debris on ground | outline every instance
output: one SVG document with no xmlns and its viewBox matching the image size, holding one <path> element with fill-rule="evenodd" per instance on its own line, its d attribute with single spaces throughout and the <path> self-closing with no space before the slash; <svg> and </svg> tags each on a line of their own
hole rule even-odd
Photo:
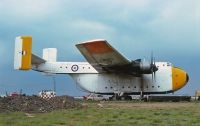
<svg viewBox="0 0 200 126">
<path fill-rule="evenodd" d="M 10 97 L 5 97 L 1 98 L 0 96 L 0 112 L 12 112 L 16 111 L 29 112 L 49 112 L 55 110 L 62 109 L 66 109 L 77 108 L 81 107 L 81 104 L 74 100 L 74 98 L 69 96 L 58 96 L 47 100 L 37 96 L 8 96 Z"/>
<path fill-rule="evenodd" d="M 99 104 L 96 105 L 100 108 L 103 108 L 103 105 L 99 103 Z"/>
<path fill-rule="evenodd" d="M 25 114 L 26 116 L 30 118 L 34 118 L 36 116 L 34 114 L 26 113 Z"/>
</svg>

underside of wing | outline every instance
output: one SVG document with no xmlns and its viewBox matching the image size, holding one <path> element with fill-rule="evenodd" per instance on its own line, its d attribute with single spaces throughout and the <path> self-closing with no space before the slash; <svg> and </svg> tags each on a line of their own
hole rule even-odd
<svg viewBox="0 0 200 126">
<path fill-rule="evenodd" d="M 84 42 L 76 45 L 76 46 L 89 63 L 98 71 L 104 70 L 109 71 L 119 71 L 115 68 L 120 67 L 121 67 L 129 65 L 131 62 L 111 46 L 106 40 L 99 39 L 97 40 L 93 40 Z"/>
</svg>

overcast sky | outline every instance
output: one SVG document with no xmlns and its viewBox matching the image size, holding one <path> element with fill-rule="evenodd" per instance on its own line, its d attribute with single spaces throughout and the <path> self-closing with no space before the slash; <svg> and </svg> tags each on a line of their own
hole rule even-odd
<svg viewBox="0 0 200 126">
<path fill-rule="evenodd" d="M 149 59 L 151 51 L 153 51 L 157 61 L 168 61 L 174 64 L 174 65 L 182 68 L 188 72 L 190 76 L 190 82 L 176 94 L 188 94 L 193 95 L 196 90 L 200 90 L 200 0 L 117 0 L 113 1 L 103 0 L 86 0 L 82 1 L 66 0 L 0 0 L 0 58 L 0 94 L 5 94 L 6 91 L 11 92 L 22 89 L 24 93 L 30 94 L 34 94 L 43 89 L 52 89 L 52 77 L 41 75 L 43 74 L 32 71 L 25 72 L 13 70 L 14 41 L 16 36 L 25 35 L 31 35 L 33 38 L 33 52 L 41 56 L 43 48 L 54 47 L 58 49 L 58 60 L 63 61 L 86 61 L 74 45 L 79 42 L 87 40 L 100 38 L 105 39 L 128 58 L 131 59 L 145 58 Z M 74 81 L 67 75 L 56 75 L 57 93 L 60 95 L 64 94 L 73 95 L 80 95 L 84 94 L 76 85 Z"/>
</svg>

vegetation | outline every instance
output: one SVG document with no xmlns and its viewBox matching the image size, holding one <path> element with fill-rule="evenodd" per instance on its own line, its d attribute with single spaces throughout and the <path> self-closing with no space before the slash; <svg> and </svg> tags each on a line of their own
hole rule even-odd
<svg viewBox="0 0 200 126">
<path fill-rule="evenodd" d="M 148 126 L 181 126 L 196 125 L 200 125 L 200 117 L 199 119 L 200 111 L 200 103 L 193 103 L 195 102 L 187 103 L 147 103 L 141 102 L 137 103 L 133 102 L 126 103 L 122 102 L 102 102 L 101 104 L 98 102 L 87 102 L 83 104 L 83 108 L 76 109 L 60 110 L 55 111 L 48 113 L 35 113 L 31 114 L 20 112 L 14 112 L 0 113 L 0 126 L 37 126 L 80 126 L 134 126 L 139 126 L 143 125 Z"/>
</svg>

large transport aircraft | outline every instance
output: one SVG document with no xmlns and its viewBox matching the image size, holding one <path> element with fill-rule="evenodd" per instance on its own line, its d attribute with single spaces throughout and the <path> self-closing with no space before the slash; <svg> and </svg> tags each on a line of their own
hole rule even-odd
<svg viewBox="0 0 200 126">
<path fill-rule="evenodd" d="M 92 40 L 83 42 L 76 45 L 76 46 L 88 62 L 57 62 L 57 48 L 47 48 L 43 49 L 43 57 L 41 58 L 32 53 L 32 36 L 20 36 L 16 37 L 15 44 L 14 69 L 21 70 L 32 70 L 49 74 L 69 74 L 80 87 L 86 91 L 92 93 L 110 95 L 116 96 L 115 98 L 119 99 L 122 98 L 129 99 L 132 97 L 128 96 L 134 94 L 142 96 L 146 94 L 161 94 L 172 93 L 178 90 L 184 86 L 188 82 L 189 78 L 188 74 L 182 69 L 174 66 L 169 62 L 155 62 L 155 58 L 151 55 L 151 61 L 147 61 L 139 59 L 134 60 L 130 60 L 125 57 L 121 54 L 109 44 L 106 40 L 100 39 Z"/>
</svg>

